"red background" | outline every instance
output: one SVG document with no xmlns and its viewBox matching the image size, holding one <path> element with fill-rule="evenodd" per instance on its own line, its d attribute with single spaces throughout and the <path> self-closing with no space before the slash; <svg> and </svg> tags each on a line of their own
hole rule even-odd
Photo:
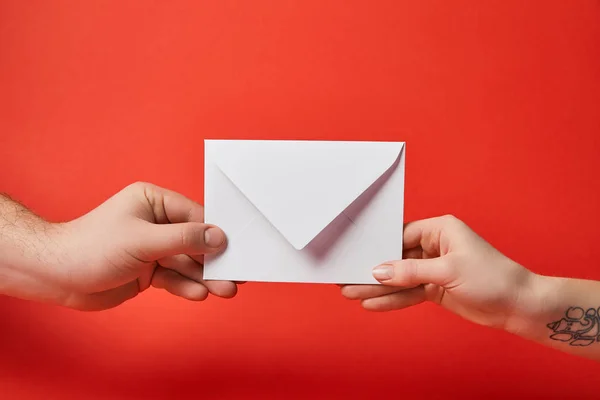
<svg viewBox="0 0 600 400">
<path fill-rule="evenodd" d="M 600 279 L 596 251 L 600 213 L 600 18 L 599 1 L 211 1 L 0 1 L 0 187 L 52 221 L 80 216 L 129 183 L 143 179 L 203 200 L 203 138 L 267 138 L 357 140 L 403 140 L 407 142 L 406 220 L 413 220 L 453 212 L 504 252 L 536 272 Z M 0 398 L 165 398 L 186 394 L 194 398 L 275 398 L 287 391 L 300 398 L 437 398 L 522 396 L 597 398 L 599 365 L 467 322 L 430 304 L 395 313 L 373 314 L 342 298 L 335 286 L 248 283 L 235 299 L 190 303 L 153 290 L 119 308 L 101 313 L 82 313 L 5 298 L 0 299 Z"/>
</svg>

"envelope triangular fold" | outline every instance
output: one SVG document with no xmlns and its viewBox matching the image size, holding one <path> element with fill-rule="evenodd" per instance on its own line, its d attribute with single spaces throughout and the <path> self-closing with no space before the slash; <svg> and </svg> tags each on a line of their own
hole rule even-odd
<svg viewBox="0 0 600 400">
<path fill-rule="evenodd" d="M 205 144 L 210 147 L 217 166 L 293 247 L 299 250 L 303 248 L 395 163 L 404 147 L 402 142 L 273 141 L 211 140 Z"/>
</svg>

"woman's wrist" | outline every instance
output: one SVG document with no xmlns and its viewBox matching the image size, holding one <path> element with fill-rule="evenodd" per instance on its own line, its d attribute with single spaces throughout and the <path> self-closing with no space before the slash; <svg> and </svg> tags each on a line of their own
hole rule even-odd
<svg viewBox="0 0 600 400">
<path fill-rule="evenodd" d="M 511 312 L 506 324 L 505 330 L 511 333 L 533 340 L 540 340 L 546 336 L 548 332 L 546 325 L 560 312 L 560 306 L 559 301 L 564 283 L 562 278 L 545 276 L 529 272 L 526 278 L 518 289 L 517 298 L 514 308 Z"/>
</svg>

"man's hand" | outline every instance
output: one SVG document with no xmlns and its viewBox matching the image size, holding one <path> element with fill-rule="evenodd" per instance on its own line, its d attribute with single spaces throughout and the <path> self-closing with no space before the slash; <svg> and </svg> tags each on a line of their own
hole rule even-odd
<svg viewBox="0 0 600 400">
<path fill-rule="evenodd" d="M 512 317 L 517 311 L 535 275 L 523 267 L 501 254 L 457 218 L 446 216 L 407 224 L 404 233 L 404 259 L 386 263 L 375 268 L 372 275 L 384 285 L 349 285 L 342 288 L 343 295 L 351 299 L 361 300 L 364 308 L 374 311 L 388 311 L 412 306 L 425 301 L 432 301 L 457 314 L 476 323 L 492 327 L 505 328 L 512 322 Z M 528 303 L 529 308 L 538 306 Z"/>
<path fill-rule="evenodd" d="M 3 226 L 3 237 L 12 238 L 12 248 L 0 240 L 0 251 L 4 247 L 5 260 L 0 252 L 0 292 L 18 297 L 52 302 L 80 310 L 101 310 L 116 306 L 153 286 L 190 300 L 203 300 L 211 293 L 219 297 L 232 298 L 237 292 L 236 283 L 220 281 L 202 281 L 203 255 L 222 251 L 226 245 L 225 234 L 217 227 L 204 224 L 203 208 L 191 200 L 177 193 L 146 183 L 136 183 L 126 188 L 89 213 L 73 221 L 61 224 L 50 224 L 30 214 L 22 216 Z"/>
</svg>

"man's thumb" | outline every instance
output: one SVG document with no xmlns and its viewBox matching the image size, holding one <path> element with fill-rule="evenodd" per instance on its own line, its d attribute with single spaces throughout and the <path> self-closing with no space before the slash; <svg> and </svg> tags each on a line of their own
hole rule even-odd
<svg viewBox="0 0 600 400">
<path fill-rule="evenodd" d="M 149 224 L 146 234 L 143 235 L 143 241 L 141 245 L 143 254 L 147 257 L 154 260 L 179 254 L 198 255 L 209 253 L 213 253 L 219 250 L 224 246 L 226 239 L 224 232 L 219 228 L 214 226 L 196 222 L 186 222 L 188 223 L 164 224 Z"/>
</svg>

